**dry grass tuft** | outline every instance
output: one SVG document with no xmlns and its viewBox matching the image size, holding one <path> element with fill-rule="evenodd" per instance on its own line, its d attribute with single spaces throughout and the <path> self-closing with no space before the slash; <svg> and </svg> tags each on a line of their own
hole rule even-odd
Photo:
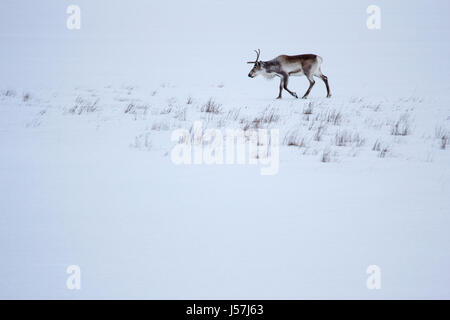
<svg viewBox="0 0 450 320">
<path fill-rule="evenodd" d="M 201 112 L 211 113 L 214 114 L 218 114 L 221 112 L 222 108 L 221 104 L 219 104 L 216 102 L 211 98 L 201 107 Z"/>
<path fill-rule="evenodd" d="M 75 101 L 75 105 L 67 111 L 71 114 L 75 114 L 80 115 L 84 113 L 92 113 L 98 110 L 98 103 L 99 99 L 94 100 L 96 101 L 91 101 L 84 99 L 79 96 L 78 96 Z"/>
<path fill-rule="evenodd" d="M 401 115 L 399 119 L 391 125 L 391 135 L 400 136 L 405 136 L 410 134 L 410 129 L 409 116 L 406 112 L 405 114 Z"/>
</svg>

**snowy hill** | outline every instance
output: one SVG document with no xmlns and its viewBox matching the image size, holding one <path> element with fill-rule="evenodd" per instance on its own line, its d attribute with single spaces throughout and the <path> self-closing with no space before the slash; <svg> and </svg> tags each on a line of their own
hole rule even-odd
<svg viewBox="0 0 450 320">
<path fill-rule="evenodd" d="M 331 298 L 346 299 L 450 298 L 450 234 L 450 165 L 449 24 L 442 16 L 450 6 L 446 3 L 378 1 L 383 23 L 380 30 L 366 29 L 367 3 L 316 1 L 312 3 L 286 2 L 285 27 L 265 18 L 274 5 L 267 1 L 197 1 L 193 4 L 182 3 L 79 1 L 83 19 L 81 30 L 71 31 L 65 28 L 65 5 L 44 0 L 39 6 L 25 1 L 8 1 L 0 3 L 0 38 L 6 49 L 0 52 L 0 214 L 0 272 L 0 298 L 81 298 L 214 299 L 218 298 L 273 299 Z M 278 139 L 256 140 L 258 148 L 278 154 L 277 170 L 271 175 L 261 175 L 263 156 L 246 150 L 245 164 L 174 164 L 172 152 L 177 143 L 172 134 L 181 128 L 194 135 L 196 123 L 201 123 L 202 130 L 240 130 L 245 133 L 276 129 Z M 286 94 L 276 101 L 279 82 L 247 78 L 255 48 L 261 48 L 261 59 L 268 60 L 279 54 L 318 53 L 324 58 L 322 71 L 328 76 L 333 96 L 327 100 L 324 83 L 317 81 L 308 100 L 295 99 Z M 82 290 L 67 290 L 67 266 L 80 265 Z M 381 268 L 382 289 L 368 290 L 366 268 L 374 264 Z M 307 79 L 292 77 L 288 87 L 300 94 L 307 90 Z"/>
</svg>

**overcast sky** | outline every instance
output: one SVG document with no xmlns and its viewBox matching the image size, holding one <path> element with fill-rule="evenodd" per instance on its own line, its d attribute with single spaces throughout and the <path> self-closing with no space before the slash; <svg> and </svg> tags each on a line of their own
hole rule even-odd
<svg viewBox="0 0 450 320">
<path fill-rule="evenodd" d="M 450 23 L 447 17 L 450 7 L 450 1 L 325 1 L 321 0 L 304 1 L 230 0 L 155 1 L 139 0 L 74 0 L 70 1 L 54 0 L 1 0 L 0 5 L 0 37 L 2 49 L 0 53 L 0 85 L 59 83 L 63 80 L 69 82 L 84 82 L 101 75 L 103 82 L 114 79 L 133 80 L 157 71 L 159 78 L 173 79 L 176 74 L 180 77 L 196 73 L 200 80 L 211 76 L 211 72 L 226 66 L 238 72 L 248 67 L 241 63 L 253 57 L 253 49 L 260 47 L 266 60 L 280 54 L 319 53 L 329 59 L 341 60 L 353 52 L 366 57 L 366 61 L 374 60 L 364 51 L 390 47 L 377 55 L 392 54 L 392 46 L 399 45 L 397 52 L 407 50 L 409 44 L 428 46 L 438 57 L 447 55 Z M 382 29 L 375 31 L 366 28 L 366 7 L 375 3 L 381 8 Z M 67 7 L 70 3 L 81 7 L 81 30 L 66 29 Z M 425 48 L 423 52 L 416 52 L 417 57 L 430 54 L 430 50 Z"/>
</svg>

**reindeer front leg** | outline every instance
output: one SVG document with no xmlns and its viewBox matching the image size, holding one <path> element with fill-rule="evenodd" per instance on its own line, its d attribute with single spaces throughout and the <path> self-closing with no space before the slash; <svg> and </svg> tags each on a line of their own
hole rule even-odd
<svg viewBox="0 0 450 320">
<path fill-rule="evenodd" d="M 295 92 L 291 91 L 287 88 L 289 76 L 287 73 L 283 73 L 282 76 L 283 81 L 283 85 L 284 89 L 290 93 L 290 94 L 296 98 L 298 98 L 297 94 Z"/>
<path fill-rule="evenodd" d="M 281 99 L 282 97 L 283 83 L 283 79 L 284 78 L 280 77 L 279 93 L 278 97 L 275 99 Z"/>
</svg>

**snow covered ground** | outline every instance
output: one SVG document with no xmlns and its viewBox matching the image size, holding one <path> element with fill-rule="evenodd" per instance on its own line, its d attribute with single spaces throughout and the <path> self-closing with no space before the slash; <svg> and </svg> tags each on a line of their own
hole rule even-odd
<svg viewBox="0 0 450 320">
<path fill-rule="evenodd" d="M 381 30 L 368 30 L 365 24 L 369 2 L 307 3 L 291 2 L 286 32 L 260 18 L 271 9 L 271 2 L 247 2 L 197 1 L 193 5 L 136 1 L 132 4 L 79 1 L 84 20 L 80 31 L 65 30 L 65 5 L 44 0 L 39 6 L 26 1 L 2 1 L 1 17 L 0 88 L 0 298 L 147 298 L 204 299 L 227 298 L 266 299 L 352 298 L 450 298 L 450 156 L 449 149 L 450 123 L 449 24 L 441 18 L 450 5 L 444 3 L 379 1 L 383 21 Z M 195 121 L 201 121 L 204 128 L 231 129 L 279 129 L 279 169 L 276 175 L 262 176 L 258 165 L 175 165 L 171 159 L 173 130 L 192 128 Z M 279 54 L 318 53 L 324 58 L 323 71 L 329 78 L 333 97 L 327 100 L 325 86 L 318 80 L 308 100 L 296 100 L 285 93 L 283 100 L 276 100 L 279 82 L 247 78 L 250 67 L 244 62 L 253 59 L 253 49 L 260 47 L 265 61 Z M 69 290 L 66 286 L 68 265 L 80 265 L 82 290 Z M 381 290 L 368 290 L 366 268 L 372 264 L 381 268 Z M 294 78 L 288 86 L 301 95 L 307 90 L 306 78 Z M 295 20 L 299 10 L 312 13 Z M 206 112 L 208 101 L 214 105 L 213 112 Z"/>
</svg>

